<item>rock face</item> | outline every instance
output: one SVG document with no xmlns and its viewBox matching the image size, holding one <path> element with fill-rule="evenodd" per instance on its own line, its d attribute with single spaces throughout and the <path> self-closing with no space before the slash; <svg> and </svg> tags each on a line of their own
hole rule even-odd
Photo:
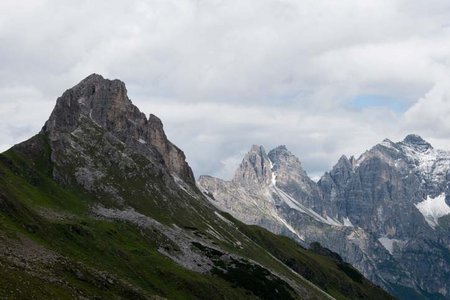
<svg viewBox="0 0 450 300">
<path fill-rule="evenodd" d="M 94 73 L 60 96 L 52 113 L 42 130 L 44 134 L 48 135 L 52 151 L 51 158 L 54 165 L 53 170 L 53 177 L 62 184 L 79 183 L 90 192 L 94 192 L 100 197 L 108 197 L 113 203 L 121 204 L 128 195 L 121 191 L 121 185 L 131 178 L 138 178 L 144 185 L 140 188 L 149 193 L 160 194 L 157 188 L 151 186 L 149 182 L 155 180 L 162 181 L 171 190 L 175 190 L 179 180 L 195 188 L 195 180 L 191 169 L 185 160 L 184 153 L 169 141 L 165 135 L 161 121 L 155 115 L 150 115 L 148 120 L 128 98 L 125 84 L 118 80 L 108 80 Z"/>
<path fill-rule="evenodd" d="M 111 159 L 121 169 L 132 166 L 127 164 L 126 153 L 113 152 L 117 145 L 121 145 L 125 152 L 129 149 L 149 159 L 153 164 L 151 172 L 159 174 L 169 180 L 170 175 L 175 176 L 192 186 L 196 183 L 190 166 L 186 163 L 184 153 L 169 141 L 165 135 L 161 121 L 155 115 L 150 115 L 149 119 L 134 106 L 127 96 L 127 91 L 124 83 L 118 80 L 108 80 L 97 74 L 92 74 L 74 87 L 68 90 L 59 98 L 53 111 L 43 130 L 49 137 L 53 151 L 52 159 L 56 166 L 53 176 L 63 183 L 71 180 L 63 169 L 76 165 L 75 176 L 77 181 L 89 188 L 94 186 L 104 175 L 106 166 L 102 166 L 88 158 L 94 150 Z M 103 187 L 107 191 L 116 194 L 112 187 Z"/>
<path fill-rule="evenodd" d="M 287 150 L 286 146 L 280 146 L 268 152 L 268 154 L 273 166 L 272 170 L 274 179 L 276 186 L 301 203 L 321 213 L 325 208 L 320 201 L 320 192 L 316 184 L 309 177 L 302 167 L 300 160 L 290 152 Z"/>
<path fill-rule="evenodd" d="M 357 271 L 340 260 L 338 256 L 317 246 L 314 253 L 291 241 L 260 228 L 248 226 L 217 210 L 195 185 L 194 178 L 182 152 L 167 139 L 160 120 L 151 114 L 148 120 L 127 98 L 125 85 L 119 80 L 107 80 L 94 73 L 58 98 L 55 109 L 40 133 L 0 154 L 0 298 L 23 299 L 173 299 L 329 299 L 333 296 L 351 299 L 393 299 L 387 293 L 370 283 Z M 274 212 L 260 208 L 262 196 L 260 189 L 272 182 L 271 164 L 262 147 L 254 147 L 245 160 L 234 181 L 230 183 L 210 179 L 211 186 L 227 192 L 236 191 L 248 196 L 250 187 L 257 186 L 251 192 L 255 202 L 244 213 L 250 222 L 266 222 L 260 211 Z M 271 220 L 274 232 L 285 227 L 274 213 Z M 231 200 L 228 204 L 235 208 L 240 196 Z"/>
<path fill-rule="evenodd" d="M 245 156 L 241 164 L 236 172 L 234 177 L 233 182 L 251 188 L 255 186 L 266 185 L 271 182 L 271 171 L 270 162 L 268 157 L 263 147 L 261 146 L 253 145 L 250 150 Z"/>
<path fill-rule="evenodd" d="M 259 172 L 263 178 L 249 188 L 249 181 L 239 182 L 235 177 L 231 183 L 208 177 L 200 177 L 198 184 L 210 197 L 213 204 L 247 223 L 260 225 L 274 232 L 290 236 L 305 245 L 316 241 L 338 253 L 373 281 L 403 299 L 450 299 L 450 207 L 449 202 L 450 152 L 435 149 L 418 135 L 408 135 L 403 141 L 396 143 L 386 140 L 367 151 L 357 159 L 342 156 L 330 172 L 325 173 L 318 183 L 313 182 L 302 168 L 300 161 L 282 145 L 269 152 L 267 160 L 264 152 L 259 151 L 260 158 L 254 157 L 252 161 L 271 164 L 270 172 Z M 241 174 L 249 167 L 245 159 L 236 173 Z"/>
</svg>

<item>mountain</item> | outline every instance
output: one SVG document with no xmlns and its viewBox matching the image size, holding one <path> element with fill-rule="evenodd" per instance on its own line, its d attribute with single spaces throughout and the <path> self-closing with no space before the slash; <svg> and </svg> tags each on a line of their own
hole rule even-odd
<svg viewBox="0 0 450 300">
<path fill-rule="evenodd" d="M 284 146 L 277 147 L 267 154 L 262 146 L 253 146 L 240 165 L 232 181 L 226 181 L 208 176 L 200 176 L 198 185 L 216 207 L 229 213 L 247 224 L 259 225 L 275 233 L 289 236 L 305 247 L 315 241 L 335 252 L 354 266 L 372 281 L 401 299 L 450 299 L 450 152 L 435 149 L 418 135 L 408 135 L 403 141 L 395 143 L 387 139 L 364 153 L 358 158 L 342 156 L 334 167 L 316 183 L 309 178 L 298 159 Z"/>
<path fill-rule="evenodd" d="M 154 115 L 147 117 L 129 100 L 125 84 L 118 80 L 108 80 L 99 75 L 93 74 L 63 93 L 40 133 L 0 154 L 0 299 L 278 299 L 393 299 L 388 294 L 371 283 L 336 254 L 318 245 L 308 250 L 288 238 L 277 236 L 261 228 L 244 224 L 227 214 L 218 211 L 196 186 L 193 173 L 182 151 L 169 141 L 164 132 L 162 122 Z"/>
</svg>

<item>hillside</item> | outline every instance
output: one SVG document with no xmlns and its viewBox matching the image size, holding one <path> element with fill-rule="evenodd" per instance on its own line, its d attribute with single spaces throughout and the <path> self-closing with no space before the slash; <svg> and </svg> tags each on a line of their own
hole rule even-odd
<svg viewBox="0 0 450 300">
<path fill-rule="evenodd" d="M 287 238 L 277 236 L 263 229 L 243 224 L 226 214 L 220 213 L 196 187 L 193 174 L 182 151 L 168 140 L 163 130 L 162 122 L 155 116 L 146 117 L 128 99 L 125 84 L 118 80 L 108 80 L 94 73 L 58 98 L 54 111 L 40 133 L 0 155 L 0 298 L 5 299 L 294 299 L 392 299 L 389 295 L 363 278 L 355 269 L 316 245 L 311 252 Z"/>
</svg>

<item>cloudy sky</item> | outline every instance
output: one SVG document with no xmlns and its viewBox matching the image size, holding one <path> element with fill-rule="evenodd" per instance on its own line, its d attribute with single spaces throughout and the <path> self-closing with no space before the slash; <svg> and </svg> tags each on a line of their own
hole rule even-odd
<svg viewBox="0 0 450 300">
<path fill-rule="evenodd" d="M 126 82 L 131 100 L 146 114 L 153 113 L 162 118 L 168 137 L 184 151 L 196 175 L 207 174 L 228 178 L 252 144 L 263 144 L 267 150 L 284 143 L 299 158 L 310 175 L 318 176 L 331 167 L 342 154 L 357 155 L 387 137 L 396 141 L 413 132 L 419 134 L 438 148 L 450 149 L 450 2 L 446 0 L 383 0 L 371 1 L 349 0 L 334 1 L 308 0 L 195 0 L 95 1 L 15 1 L 0 1 L 0 150 L 4 150 L 38 132 L 51 112 L 57 97 L 91 73 L 98 73 L 107 78 L 118 78 Z"/>
</svg>

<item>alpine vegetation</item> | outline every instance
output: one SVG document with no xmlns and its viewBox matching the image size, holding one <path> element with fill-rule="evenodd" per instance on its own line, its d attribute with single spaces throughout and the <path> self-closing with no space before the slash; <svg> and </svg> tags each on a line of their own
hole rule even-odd
<svg viewBox="0 0 450 300">
<path fill-rule="evenodd" d="M 338 255 L 318 244 L 308 249 L 286 237 L 278 236 L 260 227 L 247 225 L 217 209 L 197 187 L 192 170 L 186 161 L 185 154 L 166 137 L 161 120 L 154 115 L 146 116 L 128 99 L 125 84 L 119 80 L 108 80 L 94 73 L 62 94 L 48 120 L 38 134 L 0 154 L 0 299 L 361 299 L 393 299 L 390 295 L 366 279 Z"/>
</svg>

